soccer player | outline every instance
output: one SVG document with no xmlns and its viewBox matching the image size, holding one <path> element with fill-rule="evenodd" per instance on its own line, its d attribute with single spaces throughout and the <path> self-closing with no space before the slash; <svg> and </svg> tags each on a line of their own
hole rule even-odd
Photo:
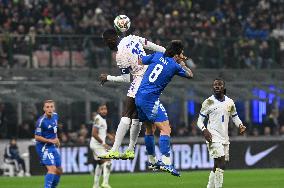
<svg viewBox="0 0 284 188">
<path fill-rule="evenodd" d="M 113 76 L 105 74 L 101 74 L 100 77 L 102 84 L 107 81 L 120 82 L 130 82 L 130 73 L 133 77 L 133 80 L 128 91 L 125 104 L 126 106 L 116 132 L 115 142 L 111 150 L 105 155 L 99 157 L 106 159 L 120 159 L 133 159 L 135 155 L 134 154 L 134 148 L 138 138 L 141 127 L 138 117 L 135 104 L 135 96 L 147 67 L 148 66 L 138 65 L 138 58 L 146 55 L 144 48 L 155 51 L 165 52 L 165 48 L 161 46 L 155 44 L 151 42 L 144 38 L 132 35 L 127 36 L 121 39 L 114 29 L 108 29 L 103 34 L 103 38 L 106 43 L 110 49 L 116 52 L 116 58 L 117 66 L 120 68 L 121 74 L 120 76 Z M 130 140 L 128 148 L 122 155 L 118 151 L 122 141 L 129 128 L 131 123 L 130 132 Z"/>
<path fill-rule="evenodd" d="M 243 134 L 246 128 L 242 123 L 238 116 L 235 105 L 233 100 L 226 96 L 226 91 L 225 84 L 224 80 L 218 78 L 213 81 L 213 95 L 208 98 L 202 103 L 202 107 L 199 116 L 198 120 L 197 125 L 202 131 L 207 143 L 209 154 L 214 160 L 214 165 L 213 169 L 210 173 L 207 188 L 218 188 L 222 187 L 223 181 L 223 176 L 225 165 L 225 161 L 229 161 L 229 142 L 228 129 L 229 117 L 232 117 L 233 122 L 239 129 L 240 134 Z M 208 118 L 207 128 L 204 124 L 205 118 Z"/>
<path fill-rule="evenodd" d="M 47 173 L 45 177 L 44 188 L 55 188 L 58 184 L 62 173 L 61 162 L 61 158 L 59 152 L 57 148 L 60 146 L 60 142 L 57 136 L 58 120 L 58 116 L 55 112 L 55 102 L 52 100 L 46 100 L 43 104 L 43 108 L 44 114 L 37 120 L 35 134 L 36 146 L 36 150 L 40 158 L 41 164 L 45 165 L 47 169 Z"/>
<path fill-rule="evenodd" d="M 105 141 L 107 136 L 111 139 L 113 139 L 112 135 L 108 134 L 107 131 L 107 123 L 105 118 L 106 118 L 108 112 L 106 104 L 102 104 L 98 106 L 97 113 L 99 113 L 95 116 L 93 124 L 92 135 L 90 143 L 90 147 L 93 152 L 94 159 L 95 159 L 97 163 L 96 164 L 94 182 L 93 188 L 100 188 L 99 184 L 101 175 L 103 170 L 103 182 L 101 186 L 101 188 L 112 188 L 109 184 L 109 179 L 111 168 L 111 161 L 107 159 L 103 160 L 99 159 L 98 156 L 105 155 L 110 147 L 111 146 L 107 145 Z"/>
<path fill-rule="evenodd" d="M 183 62 L 186 58 L 183 54 L 183 45 L 181 41 L 174 40 L 170 42 L 169 46 L 166 49 L 165 53 L 158 52 L 147 56 L 143 56 L 140 62 L 145 65 L 149 65 L 146 71 L 140 86 L 136 95 L 135 101 L 140 121 L 144 122 L 146 126 L 145 141 L 149 162 L 149 168 L 160 168 L 161 170 L 170 172 L 173 176 L 180 176 L 180 174 L 171 163 L 170 154 L 170 139 L 171 129 L 166 111 L 159 99 L 161 93 L 174 76 L 175 75 L 191 79 L 193 75 L 190 69 L 186 67 L 185 63 Z M 160 130 L 160 134 L 159 145 L 162 156 L 162 161 L 157 161 L 155 154 L 155 148 L 154 135 L 155 127 Z"/>
</svg>

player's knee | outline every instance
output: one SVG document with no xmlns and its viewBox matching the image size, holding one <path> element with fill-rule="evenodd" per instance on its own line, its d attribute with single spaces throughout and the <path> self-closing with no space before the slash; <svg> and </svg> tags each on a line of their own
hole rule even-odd
<svg viewBox="0 0 284 188">
<path fill-rule="evenodd" d="M 161 126 L 160 133 L 162 135 L 166 135 L 170 136 L 171 132 L 171 127 L 168 125 L 164 125 L 166 126 Z"/>
</svg>

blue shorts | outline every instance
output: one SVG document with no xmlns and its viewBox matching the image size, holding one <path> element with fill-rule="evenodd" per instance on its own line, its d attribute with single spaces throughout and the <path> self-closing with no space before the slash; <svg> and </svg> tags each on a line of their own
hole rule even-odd
<svg viewBox="0 0 284 188">
<path fill-rule="evenodd" d="M 60 154 L 58 150 L 55 146 L 51 146 L 47 147 L 45 146 L 41 147 L 40 145 L 36 145 L 36 150 L 40 158 L 40 161 L 42 165 L 48 166 L 52 166 L 61 167 L 61 158 Z"/>
<path fill-rule="evenodd" d="M 156 122 L 161 122 L 166 121 L 168 120 L 168 116 L 166 111 L 162 104 L 158 99 L 155 101 L 151 101 L 140 99 L 136 97 L 135 100 L 135 102 L 139 118 L 140 121 L 142 122 L 149 121 L 153 123 Z"/>
</svg>

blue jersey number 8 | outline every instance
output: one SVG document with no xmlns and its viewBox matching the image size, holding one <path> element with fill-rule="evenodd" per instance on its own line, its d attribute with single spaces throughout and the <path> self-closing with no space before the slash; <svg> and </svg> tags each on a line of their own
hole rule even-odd
<svg viewBox="0 0 284 188">
<path fill-rule="evenodd" d="M 163 68 L 164 67 L 160 64 L 157 64 L 154 68 L 149 76 L 149 81 L 152 82 L 156 81 L 156 80 L 161 72 L 162 72 Z"/>
</svg>

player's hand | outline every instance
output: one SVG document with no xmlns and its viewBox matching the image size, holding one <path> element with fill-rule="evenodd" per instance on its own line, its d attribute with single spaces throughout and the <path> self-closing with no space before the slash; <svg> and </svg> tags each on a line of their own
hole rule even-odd
<svg viewBox="0 0 284 188">
<path fill-rule="evenodd" d="M 56 139 L 49 139 L 49 142 L 58 146 L 59 147 L 60 146 L 60 142 L 58 138 L 54 138 Z"/>
<path fill-rule="evenodd" d="M 246 127 L 242 124 L 240 124 L 239 128 L 239 132 L 242 136 L 246 130 Z"/>
<path fill-rule="evenodd" d="M 107 78 L 108 74 L 101 74 L 99 78 L 100 78 L 101 84 L 101 85 L 105 85 L 103 84 L 108 81 Z"/>
<path fill-rule="evenodd" d="M 204 137 L 208 142 L 212 142 L 212 136 L 208 129 L 204 129 L 202 132 Z"/>
</svg>

